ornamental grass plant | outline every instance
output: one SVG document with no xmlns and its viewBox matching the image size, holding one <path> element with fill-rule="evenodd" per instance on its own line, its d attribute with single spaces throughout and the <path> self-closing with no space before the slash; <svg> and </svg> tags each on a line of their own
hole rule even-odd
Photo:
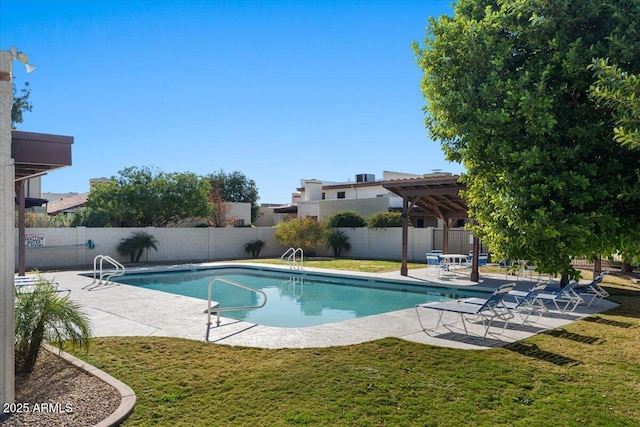
<svg viewBox="0 0 640 427">
<path fill-rule="evenodd" d="M 53 344 L 62 349 L 66 347 L 87 349 L 91 343 L 92 334 L 89 320 L 79 304 L 69 299 L 68 295 L 61 295 L 57 290 L 54 284 L 38 276 L 37 280 L 28 291 L 21 291 L 16 286 L 15 329 L 15 361 L 17 374 L 29 374 L 33 369 L 40 351 L 43 344 Z"/>
</svg>

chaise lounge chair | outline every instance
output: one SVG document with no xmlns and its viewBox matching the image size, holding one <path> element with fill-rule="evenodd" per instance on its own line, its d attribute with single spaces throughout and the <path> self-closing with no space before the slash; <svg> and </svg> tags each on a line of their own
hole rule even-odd
<svg viewBox="0 0 640 427">
<path fill-rule="evenodd" d="M 530 315 L 534 313 L 538 313 L 536 320 L 538 320 L 542 314 L 548 310 L 542 301 L 538 297 L 545 289 L 549 285 L 544 282 L 539 282 L 527 291 L 518 291 L 514 290 L 509 292 L 509 295 L 515 299 L 515 302 L 507 301 L 503 301 L 503 305 L 508 308 L 519 313 L 522 319 L 523 323 L 527 323 Z"/>
<path fill-rule="evenodd" d="M 602 299 L 609 297 L 609 293 L 605 289 L 600 286 L 600 284 L 605 276 L 610 273 L 608 271 L 604 271 L 595 277 L 590 283 L 582 284 L 578 284 L 575 289 L 576 293 L 582 297 L 587 304 L 586 307 L 588 307 L 595 302 L 596 306 Z M 589 298 L 588 303 L 586 299 Z"/>
<path fill-rule="evenodd" d="M 420 304 L 415 306 L 418 319 L 423 331 L 436 331 L 440 324 L 452 332 L 451 327 L 458 322 L 446 323 L 443 320 L 444 313 L 453 313 L 459 315 L 462 322 L 465 334 L 468 334 L 465 317 L 468 316 L 479 318 L 482 322 L 485 329 L 484 338 L 488 334 L 490 326 L 494 319 L 498 319 L 504 321 L 504 326 L 501 333 L 505 330 L 508 324 L 509 320 L 513 318 L 513 313 L 502 305 L 503 298 L 516 284 L 510 283 L 499 288 L 489 297 L 481 303 L 472 303 L 461 300 L 449 302 Z M 438 322 L 433 329 L 425 328 L 420 315 L 420 309 L 424 309 L 435 310 L 439 312 Z"/>
<path fill-rule="evenodd" d="M 548 310 L 541 300 L 536 297 L 547 287 L 547 283 L 539 282 L 527 291 L 510 290 L 507 295 L 513 297 L 514 301 L 509 301 L 504 298 L 500 304 L 504 308 L 519 314 L 523 321 L 523 323 L 527 323 L 529 316 L 533 313 L 538 313 L 537 319 L 545 312 Z M 473 304 L 480 304 L 484 303 L 485 299 L 479 298 L 469 298 L 462 301 Z M 515 283 L 510 284 L 515 286 Z"/>
<path fill-rule="evenodd" d="M 576 287 L 580 286 L 579 282 L 573 281 L 557 292 L 548 292 L 540 293 L 536 296 L 536 300 L 546 303 L 552 302 L 555 305 L 556 309 L 564 313 L 568 311 L 574 311 L 578 305 L 582 304 L 586 301 L 576 291 Z"/>
<path fill-rule="evenodd" d="M 35 291 L 38 285 L 42 283 L 49 283 L 54 289 L 55 293 L 61 293 L 70 294 L 71 290 L 69 289 L 60 288 L 58 283 L 53 280 L 48 280 L 38 276 L 14 276 L 14 284 L 17 294 L 18 295 Z"/>
</svg>

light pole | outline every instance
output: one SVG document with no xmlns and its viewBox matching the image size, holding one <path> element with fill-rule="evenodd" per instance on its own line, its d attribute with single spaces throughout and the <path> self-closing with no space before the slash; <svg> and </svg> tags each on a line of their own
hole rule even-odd
<svg viewBox="0 0 640 427">
<path fill-rule="evenodd" d="M 28 57 L 13 46 L 9 51 L 0 50 L 0 400 L 4 403 L 13 403 L 15 396 L 15 369 L 14 364 L 15 354 L 14 331 L 14 281 L 15 259 L 14 238 L 15 228 L 14 224 L 15 196 L 15 170 L 11 150 L 11 112 L 13 104 L 12 67 L 13 60 L 18 60 L 26 66 L 27 72 L 31 72 L 35 67 L 28 63 Z"/>
</svg>

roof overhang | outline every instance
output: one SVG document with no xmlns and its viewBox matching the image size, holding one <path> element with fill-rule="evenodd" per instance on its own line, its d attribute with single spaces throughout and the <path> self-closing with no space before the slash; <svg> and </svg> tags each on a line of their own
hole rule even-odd
<svg viewBox="0 0 640 427">
<path fill-rule="evenodd" d="M 462 198 L 459 193 L 467 187 L 460 182 L 458 175 L 447 175 L 445 176 L 439 176 L 383 181 L 383 187 L 411 203 L 412 206 L 417 207 L 443 220 L 463 219 L 468 217 L 468 207 L 465 199 Z"/>
<path fill-rule="evenodd" d="M 286 206 L 275 208 L 274 208 L 273 212 L 279 214 L 296 214 L 298 211 L 298 206 L 296 205 L 288 205 L 290 206 Z"/>
<path fill-rule="evenodd" d="M 74 142 L 74 138 L 70 136 L 55 135 L 29 132 L 17 131 L 12 131 L 11 153 L 14 160 L 15 172 L 15 181 L 25 180 L 39 176 L 44 175 L 52 170 L 72 165 L 71 150 L 71 146 Z"/>
<path fill-rule="evenodd" d="M 48 203 L 48 199 L 39 198 L 35 198 L 27 197 L 29 198 L 25 198 L 25 208 L 39 207 L 43 205 L 44 204 Z M 20 206 L 19 205 L 19 202 L 16 197 L 16 205 Z"/>
</svg>

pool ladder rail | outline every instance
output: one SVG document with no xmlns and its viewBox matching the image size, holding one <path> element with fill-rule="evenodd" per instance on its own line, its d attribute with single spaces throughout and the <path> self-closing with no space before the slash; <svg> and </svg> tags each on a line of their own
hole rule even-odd
<svg viewBox="0 0 640 427">
<path fill-rule="evenodd" d="M 291 275 L 287 281 L 282 282 L 281 288 L 283 292 L 295 298 L 300 298 L 303 296 L 304 292 L 305 278 L 297 275 Z"/>
<path fill-rule="evenodd" d="M 94 258 L 93 267 L 93 281 L 81 289 L 94 290 L 99 287 L 103 287 L 109 284 L 113 286 L 118 286 L 118 283 L 110 282 L 111 278 L 124 275 L 125 271 L 125 267 L 119 262 L 107 255 L 98 255 Z M 103 265 L 104 261 L 110 264 L 115 268 L 104 271 Z"/>
<path fill-rule="evenodd" d="M 286 261 L 290 268 L 290 269 L 294 269 L 303 270 L 304 253 L 302 248 L 296 248 L 290 247 L 279 259 L 284 262 L 286 256 Z M 297 256 L 299 253 L 299 259 Z"/>
<path fill-rule="evenodd" d="M 258 289 L 222 278 L 222 277 L 217 276 L 210 279 L 208 286 L 207 317 L 207 327 L 205 341 L 209 342 L 209 334 L 212 322 L 211 319 L 212 312 L 216 311 L 216 324 L 218 328 L 221 322 L 220 317 L 220 312 L 243 310 L 260 308 L 265 306 L 267 302 L 267 297 L 266 293 Z M 224 307 L 220 307 L 216 301 L 215 305 L 212 300 L 212 287 L 217 282 L 221 282 L 255 292 L 263 296 L 262 303 L 258 305 L 250 306 Z"/>
</svg>

